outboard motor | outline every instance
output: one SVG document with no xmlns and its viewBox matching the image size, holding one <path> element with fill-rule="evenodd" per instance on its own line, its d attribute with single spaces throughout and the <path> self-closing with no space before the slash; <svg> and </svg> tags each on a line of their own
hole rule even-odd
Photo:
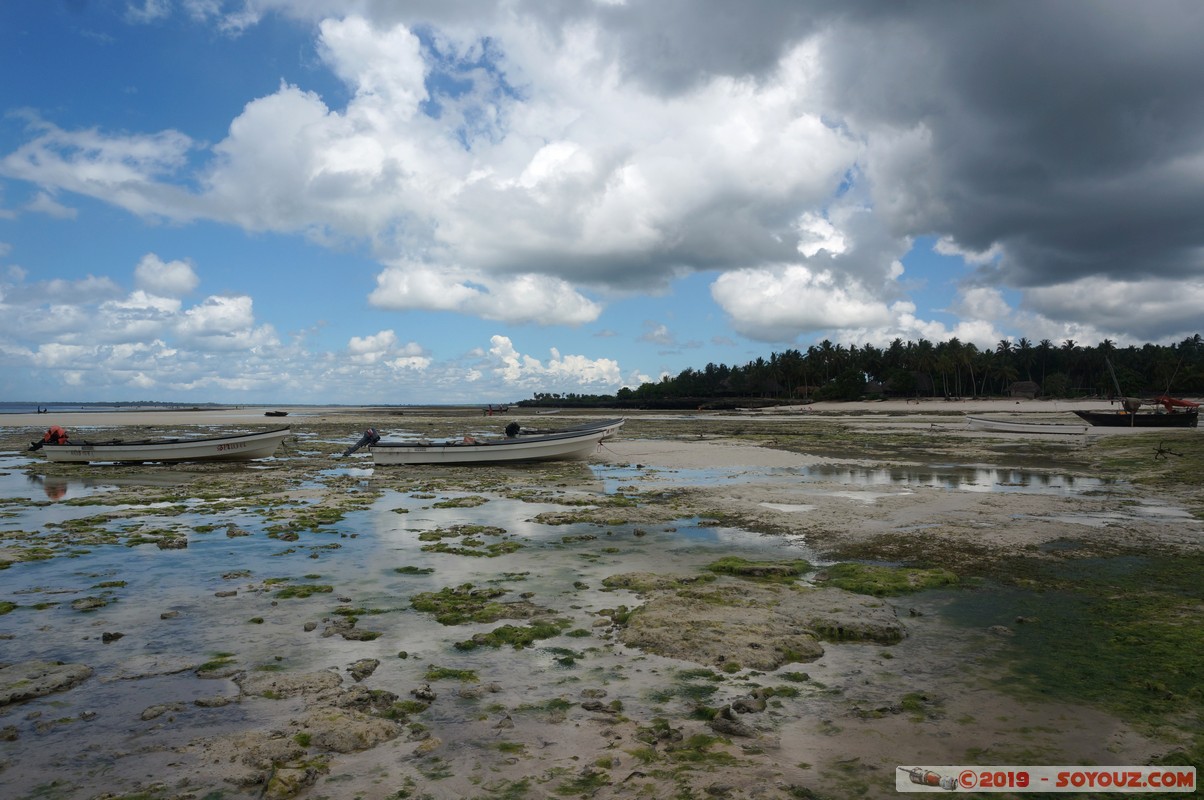
<svg viewBox="0 0 1204 800">
<path fill-rule="evenodd" d="M 362 447 L 372 445 L 379 441 L 381 437 L 374 428 L 367 428 L 358 442 L 347 449 L 343 453 L 344 456 L 350 455 Z"/>
<path fill-rule="evenodd" d="M 507 438 L 516 438 L 519 434 L 521 430 L 521 425 L 517 422 L 511 422 L 505 427 L 504 431 Z"/>
</svg>

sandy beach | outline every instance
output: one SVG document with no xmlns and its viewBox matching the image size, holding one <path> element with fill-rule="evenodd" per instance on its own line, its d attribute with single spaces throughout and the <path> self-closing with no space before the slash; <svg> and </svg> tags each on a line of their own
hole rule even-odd
<svg viewBox="0 0 1204 800">
<path fill-rule="evenodd" d="M 412 414 L 462 417 L 484 415 L 474 408 L 437 409 L 400 407 L 298 406 L 281 405 L 270 410 L 286 412 L 286 418 L 266 417 L 263 407 L 132 408 L 118 411 L 74 411 L 55 414 L 53 421 L 48 414 L 27 413 L 0 415 L 0 422 L 5 428 L 44 427 L 48 424 L 81 427 L 191 425 L 274 423 L 285 424 L 300 420 L 326 422 L 342 418 L 386 420 Z M 840 416 L 944 417 L 962 414 L 1039 415 L 1072 420 L 1074 410 L 1116 409 L 1115 405 L 1101 399 L 1060 400 L 1026 399 L 963 399 L 951 400 L 927 398 L 921 399 L 850 402 L 821 402 L 756 410 L 722 412 L 700 411 L 696 414 L 672 412 L 633 412 L 633 416 L 644 418 L 666 417 L 671 418 L 792 417 L 805 414 Z M 558 410 L 543 421 L 580 416 L 614 416 L 617 411 L 580 412 Z M 515 418 L 538 418 L 539 413 L 515 407 L 504 416 Z M 1202 398 L 1186 398 L 1200 403 Z"/>
<path fill-rule="evenodd" d="M 610 412 L 484 415 L 478 410 L 286 407 L 287 417 L 264 418 L 262 408 L 5 415 L 0 424 L 0 776 L 7 797 L 302 798 L 635 797 L 830 798 L 895 796 L 899 766 L 1196 763 L 1202 726 L 1198 655 L 1204 563 L 1204 443 L 1199 430 L 1092 430 L 1084 435 L 1027 435 L 970 430 L 966 414 L 1069 423 L 1076 408 L 1107 408 L 1106 401 L 928 401 L 818 404 L 761 411 L 629 414 L 623 430 L 585 462 L 469 467 L 374 467 L 368 453 L 339 456 L 370 425 L 389 437 L 498 434 L 507 422 L 563 427 Z M 55 465 L 23 449 L 50 423 L 96 439 L 292 426 L 293 435 L 273 458 L 244 464 Z M 1137 630 L 1164 644 L 1143 653 Z"/>
</svg>

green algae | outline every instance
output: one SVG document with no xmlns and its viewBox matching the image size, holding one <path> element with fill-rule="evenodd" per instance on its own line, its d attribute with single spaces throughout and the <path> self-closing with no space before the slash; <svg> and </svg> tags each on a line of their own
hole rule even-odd
<svg viewBox="0 0 1204 800">
<path fill-rule="evenodd" d="M 573 708 L 575 704 L 569 700 L 563 697 L 556 697 L 536 703 L 529 703 L 521 704 L 514 709 L 514 713 L 528 713 L 561 715 Z"/>
<path fill-rule="evenodd" d="M 420 549 L 425 552 L 433 552 L 474 557 L 485 557 L 492 558 L 515 552 L 523 548 L 521 543 L 513 540 L 487 543 L 476 539 L 466 538 L 458 545 L 441 542 L 422 546 Z"/>
<path fill-rule="evenodd" d="M 434 508 L 442 509 L 459 508 L 471 508 L 480 506 L 488 502 L 488 498 L 477 495 L 464 496 L 466 497 L 453 498 L 437 502 L 431 505 Z"/>
<path fill-rule="evenodd" d="M 703 703 L 713 696 L 719 689 L 724 677 L 710 670 L 682 670 L 675 673 L 672 684 L 649 691 L 649 699 L 655 703 L 662 704 L 677 699 L 687 701 L 692 704 Z"/>
<path fill-rule="evenodd" d="M 948 569 L 934 568 L 895 567 L 852 563 L 843 563 L 827 567 L 815 581 L 857 593 L 881 597 L 899 595 L 959 584 L 958 576 Z"/>
<path fill-rule="evenodd" d="M 220 673 L 232 666 L 236 661 L 235 653 L 223 652 L 213 653 L 210 660 L 203 663 L 197 667 L 195 671 L 198 677 L 204 677 L 208 674 L 215 673 Z"/>
<path fill-rule="evenodd" d="M 482 536 L 501 536 L 506 534 L 506 529 L 496 526 L 473 524 L 461 524 L 445 528 L 438 528 L 420 533 L 417 538 L 421 541 L 438 541 L 443 539 Z"/>
<path fill-rule="evenodd" d="M 651 573 L 624 573 L 608 576 L 602 580 L 602 585 L 608 589 L 624 589 L 644 594 L 657 590 L 679 589 L 715 581 L 717 576 L 708 574 L 700 575 L 670 576 Z"/>
<path fill-rule="evenodd" d="M 405 719 L 412 715 L 420 713 L 428 709 L 430 704 L 416 700 L 404 699 L 399 699 L 394 702 L 381 716 L 388 719 Z"/>
<path fill-rule="evenodd" d="M 621 605 L 615 608 L 608 608 L 600 609 L 597 613 L 598 616 L 609 618 L 614 626 L 621 627 L 626 626 L 630 618 L 634 611 L 625 605 Z"/>
<path fill-rule="evenodd" d="M 305 531 L 315 532 L 340 522 L 345 516 L 344 508 L 330 507 L 308 507 L 301 511 L 290 509 L 278 509 L 267 514 L 268 519 L 283 518 L 282 522 L 266 526 L 265 531 L 270 537 L 279 538 L 288 534 L 294 534 Z"/>
<path fill-rule="evenodd" d="M 1133 722 L 1161 725 L 1173 717 L 1204 719 L 1204 664 L 1198 654 L 1204 651 L 1204 627 L 1198 623 L 1204 602 L 1204 553 L 1158 554 L 1135 552 L 1119 557 L 1062 558 L 1037 562 L 1019 557 L 1001 560 L 997 568 L 1002 582 L 989 584 L 974 592 L 956 594 L 946 613 L 956 621 L 977 627 L 1002 624 L 1013 626 L 1002 656 L 1012 669 L 1001 686 L 1021 694 L 1097 705 Z"/>
<path fill-rule="evenodd" d="M 497 598 L 507 594 L 508 590 L 497 588 L 476 588 L 470 583 L 455 587 L 445 587 L 436 592 L 423 592 L 411 597 L 411 605 L 415 610 L 434 614 L 436 620 L 444 625 L 454 625 L 469 622 L 493 622 L 506 616 L 509 611 L 505 604 L 496 601 Z"/>
<path fill-rule="evenodd" d="M 811 680 L 810 674 L 799 672 L 787 672 L 779 674 L 776 676 L 785 680 L 798 683 L 801 682 L 807 682 Z"/>
<path fill-rule="evenodd" d="M 462 682 L 476 683 L 480 680 L 478 674 L 473 670 L 452 668 L 429 665 L 424 675 L 424 680 L 432 682 L 442 680 L 456 680 Z"/>
<path fill-rule="evenodd" d="M 559 784 L 552 789 L 553 794 L 561 796 L 577 796 L 588 797 L 594 795 L 605 787 L 611 785 L 611 779 L 608 773 L 587 766 L 577 775 L 571 779 Z"/>
<path fill-rule="evenodd" d="M 400 567 L 396 567 L 393 571 L 398 574 L 405 575 L 426 575 L 434 573 L 434 568 L 423 568 L 410 565 Z"/>
<path fill-rule="evenodd" d="M 808 562 L 800 559 L 781 561 L 752 561 L 738 556 L 728 556 L 706 565 L 705 569 L 714 573 L 773 582 L 791 582 L 812 569 L 812 565 Z"/>
<path fill-rule="evenodd" d="M 550 620 L 538 620 L 524 626 L 504 625 L 488 632 L 475 634 L 471 639 L 455 643 L 454 647 L 459 650 L 471 650 L 481 647 L 490 647 L 497 648 L 507 644 L 517 650 L 532 646 L 536 641 L 556 637 L 572 623 L 568 619 L 552 619 Z"/>
<path fill-rule="evenodd" d="M 0 568 L 7 568 L 14 563 L 38 561 L 54 558 L 57 554 L 54 549 L 43 546 L 10 546 L 5 549 L 0 559 Z"/>
<path fill-rule="evenodd" d="M 282 599 L 295 598 L 307 598 L 315 594 L 333 592 L 333 586 L 320 584 L 298 584 L 284 587 L 273 594 L 274 597 Z"/>
<path fill-rule="evenodd" d="M 421 546 L 423 552 L 434 552 L 475 557 L 496 557 L 517 551 L 523 547 L 521 543 L 512 539 L 496 542 L 488 542 L 476 537 L 485 536 L 500 537 L 506 534 L 505 529 L 496 526 L 476 525 L 456 525 L 449 528 L 439 528 L 419 534 L 418 540 L 435 543 Z M 459 544 L 451 544 L 445 539 L 460 539 Z"/>
<path fill-rule="evenodd" d="M 552 526 L 581 524 L 595 522 L 595 516 L 591 513 L 586 511 L 576 512 L 555 512 L 549 511 L 535 515 L 534 521 L 540 524 Z"/>
<path fill-rule="evenodd" d="M 331 611 L 331 615 L 342 616 L 354 622 L 361 616 L 372 615 L 379 615 L 389 613 L 389 609 L 377 608 L 341 606 Z"/>
</svg>

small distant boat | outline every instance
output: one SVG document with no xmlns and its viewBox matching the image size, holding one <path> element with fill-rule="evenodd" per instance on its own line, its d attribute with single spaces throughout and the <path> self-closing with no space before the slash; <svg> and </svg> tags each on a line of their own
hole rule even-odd
<svg viewBox="0 0 1204 800">
<path fill-rule="evenodd" d="M 269 457 L 291 433 L 289 426 L 273 430 L 213 437 L 159 439 L 155 440 L 113 440 L 101 442 L 67 441 L 61 443 L 35 442 L 29 449 L 43 450 L 48 461 L 84 463 L 97 462 L 132 463 L 155 462 L 240 461 Z"/>
<path fill-rule="evenodd" d="M 1085 424 L 1063 423 L 1049 423 L 1027 422 L 1016 420 L 1005 420 L 979 417 L 967 416 L 967 423 L 971 429 L 985 431 L 1030 434 L 1063 434 L 1078 435 L 1085 434 L 1091 426 Z"/>
<path fill-rule="evenodd" d="M 284 417 L 288 415 L 288 411 L 276 410 L 265 412 L 264 416 L 271 417 Z"/>
<path fill-rule="evenodd" d="M 1134 398 L 1124 398 L 1119 409 L 1115 411 L 1084 411 L 1076 410 L 1074 413 L 1093 426 L 1108 427 L 1174 428 L 1185 427 L 1198 427 L 1199 404 L 1194 402 L 1162 395 L 1150 402 Z M 1140 411 L 1141 405 L 1161 405 L 1161 410 L 1149 411 Z"/>
<path fill-rule="evenodd" d="M 458 441 L 431 442 L 421 441 L 394 442 L 378 441 L 368 446 L 375 465 L 413 465 L 503 463 L 555 460 L 582 460 L 593 454 L 606 434 L 606 428 L 594 428 L 588 430 L 563 432 L 534 436 L 519 436 L 490 440 L 467 437 Z"/>
</svg>

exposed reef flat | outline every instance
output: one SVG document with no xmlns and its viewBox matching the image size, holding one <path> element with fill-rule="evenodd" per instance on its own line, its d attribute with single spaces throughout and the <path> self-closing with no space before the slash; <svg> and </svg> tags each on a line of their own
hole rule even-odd
<svg viewBox="0 0 1204 800">
<path fill-rule="evenodd" d="M 44 418 L 0 429 L 0 688 L 0 780 L 11 797 L 282 798 L 893 797 L 897 765 L 1199 763 L 1204 518 L 1203 449 L 1198 431 L 1043 438 L 972 433 L 946 403 L 898 409 L 855 404 L 837 409 L 720 415 L 637 414 L 587 462 L 464 468 L 374 468 L 367 454 L 337 457 L 369 425 L 390 434 L 487 435 L 520 415 L 483 419 L 478 410 L 290 409 L 295 435 L 274 459 L 242 465 L 52 465 L 22 451 Z M 53 422 L 129 437 L 263 425 L 226 411 L 180 419 L 121 413 Z"/>
</svg>

